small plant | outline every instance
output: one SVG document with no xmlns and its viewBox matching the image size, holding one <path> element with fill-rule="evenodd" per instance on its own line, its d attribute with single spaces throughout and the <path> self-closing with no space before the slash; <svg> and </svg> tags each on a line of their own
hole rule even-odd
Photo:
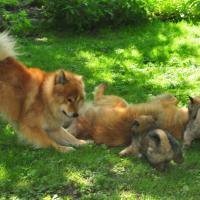
<svg viewBox="0 0 200 200">
<path fill-rule="evenodd" d="M 4 11 L 3 15 L 4 25 L 6 27 L 10 27 L 9 30 L 17 34 L 22 33 L 24 34 L 32 28 L 32 25 L 30 19 L 28 19 L 27 12 L 24 10 L 14 13 L 11 13 L 7 11 Z"/>
<path fill-rule="evenodd" d="M 49 20 L 52 23 L 63 28 L 70 27 L 77 29 L 91 29 L 103 24 L 121 24 L 131 22 L 129 21 L 136 22 L 141 22 L 146 16 L 146 12 L 144 6 L 144 0 L 136 1 L 138 0 L 98 0 L 100 1 L 92 0 L 59 0 L 61 1 L 53 0 L 45 0 L 44 7 L 46 12 L 46 16 Z"/>
<path fill-rule="evenodd" d="M 21 34 L 26 35 L 31 33 L 35 28 L 36 23 L 34 23 L 34 19 L 38 12 L 38 9 L 34 9 L 37 8 L 35 7 L 41 5 L 35 0 L 22 1 L 18 0 L 3 0 L 0 5 L 0 14 L 1 12 L 0 19 L 0 30 L 8 30 L 16 34 Z M 39 23 L 37 21 L 37 27 Z"/>
</svg>

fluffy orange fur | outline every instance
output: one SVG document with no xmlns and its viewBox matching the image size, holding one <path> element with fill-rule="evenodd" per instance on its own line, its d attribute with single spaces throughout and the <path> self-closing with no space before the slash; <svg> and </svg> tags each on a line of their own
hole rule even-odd
<svg viewBox="0 0 200 200">
<path fill-rule="evenodd" d="M 36 147 L 53 147 L 62 152 L 66 152 L 74 149 L 71 147 L 63 146 L 68 144 L 79 145 L 85 143 L 85 141 L 79 140 L 63 129 L 62 126 L 72 121 L 73 117 L 77 117 L 79 108 L 83 102 L 84 98 L 84 85 L 80 76 L 63 70 L 59 70 L 55 72 L 48 73 L 37 68 L 28 68 L 23 64 L 16 60 L 15 55 L 13 41 L 5 32 L 0 35 L 0 111 L 1 115 L 14 125 L 20 137 Z"/>
<path fill-rule="evenodd" d="M 175 136 L 176 138 L 181 139 L 188 119 L 188 114 L 187 110 L 177 107 L 177 100 L 174 96 L 170 95 L 164 95 L 158 96 L 148 102 L 139 104 L 129 104 L 123 99 L 119 97 L 115 96 L 105 96 L 104 93 L 105 85 L 103 84 L 96 88 L 94 95 L 94 102 L 85 105 L 80 112 L 80 117 L 72 123 L 68 130 L 74 135 L 82 139 L 93 139 L 95 143 L 100 144 L 105 144 L 109 146 L 115 146 L 127 144 L 130 144 L 132 136 L 131 135 L 131 129 L 133 121 L 137 116 L 144 115 L 152 115 L 156 119 L 158 124 L 161 129 L 167 130 Z"/>
</svg>

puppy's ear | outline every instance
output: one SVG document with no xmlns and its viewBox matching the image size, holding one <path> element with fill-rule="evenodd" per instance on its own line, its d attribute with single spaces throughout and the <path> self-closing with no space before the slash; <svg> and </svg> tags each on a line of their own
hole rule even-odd
<svg viewBox="0 0 200 200">
<path fill-rule="evenodd" d="M 55 80 L 55 84 L 60 84 L 64 85 L 65 83 L 69 81 L 66 77 L 64 72 L 65 71 L 61 70 L 57 73 Z"/>
<path fill-rule="evenodd" d="M 132 124 L 132 128 L 136 128 L 140 126 L 140 124 L 138 120 L 134 120 Z"/>
<path fill-rule="evenodd" d="M 177 149 L 179 145 L 177 141 L 176 141 L 174 137 L 173 139 L 173 136 L 169 133 L 167 131 L 167 137 L 170 144 L 173 150 L 176 150 Z"/>
<path fill-rule="evenodd" d="M 151 139 L 155 142 L 157 146 L 159 145 L 161 141 L 159 135 L 155 132 L 154 131 L 149 134 L 149 135 Z"/>
</svg>

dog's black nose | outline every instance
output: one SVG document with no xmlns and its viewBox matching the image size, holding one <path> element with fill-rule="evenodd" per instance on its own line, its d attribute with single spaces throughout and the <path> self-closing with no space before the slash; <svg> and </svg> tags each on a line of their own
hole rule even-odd
<svg viewBox="0 0 200 200">
<path fill-rule="evenodd" d="M 74 114 L 73 112 L 73 117 L 76 118 L 80 115 L 76 112 Z"/>
</svg>

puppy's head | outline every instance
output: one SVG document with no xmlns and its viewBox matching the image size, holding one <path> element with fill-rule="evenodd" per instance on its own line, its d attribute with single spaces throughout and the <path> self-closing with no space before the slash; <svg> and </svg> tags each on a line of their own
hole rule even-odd
<svg viewBox="0 0 200 200">
<path fill-rule="evenodd" d="M 142 115 L 135 118 L 135 119 L 132 124 L 131 130 L 133 135 L 142 135 L 158 127 L 156 120 L 150 115 Z"/>
<path fill-rule="evenodd" d="M 181 148 L 177 141 L 168 133 L 160 129 L 156 129 L 154 130 L 149 132 L 146 137 L 145 140 L 146 140 L 145 145 L 145 155 L 148 160 L 152 165 L 161 170 L 165 170 L 165 169 L 170 161 L 173 160 L 178 163 L 184 162 L 183 161 L 183 157 Z"/>
<path fill-rule="evenodd" d="M 51 95 L 51 97 L 49 100 L 49 107 L 51 107 L 52 114 L 58 119 L 62 121 L 64 125 L 65 124 L 70 121 L 74 118 L 78 117 L 79 113 L 78 112 L 84 101 L 85 93 L 84 89 L 84 85 L 81 77 L 72 73 L 61 70 L 57 72 L 56 72 L 54 77 L 53 88 Z"/>
</svg>

